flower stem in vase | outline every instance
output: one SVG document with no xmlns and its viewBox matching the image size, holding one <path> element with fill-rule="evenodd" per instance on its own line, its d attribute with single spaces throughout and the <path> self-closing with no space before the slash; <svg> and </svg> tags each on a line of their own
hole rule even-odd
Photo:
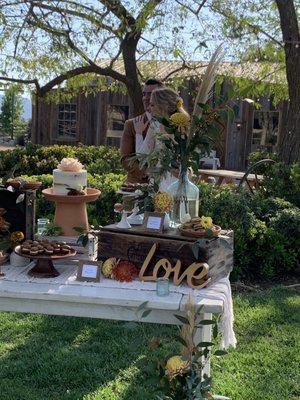
<svg viewBox="0 0 300 400">
<path fill-rule="evenodd" d="M 199 206 L 199 190 L 196 185 L 189 181 L 188 177 L 188 173 L 187 169 L 183 169 L 180 173 L 178 180 L 171 184 L 168 190 L 169 194 L 172 195 L 174 203 L 173 209 L 171 213 L 171 227 L 177 227 L 191 218 L 198 216 Z"/>
</svg>

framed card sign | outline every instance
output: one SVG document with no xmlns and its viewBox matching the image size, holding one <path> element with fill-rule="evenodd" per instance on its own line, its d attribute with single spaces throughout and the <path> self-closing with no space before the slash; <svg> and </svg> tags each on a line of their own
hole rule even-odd
<svg viewBox="0 0 300 400">
<path fill-rule="evenodd" d="M 165 213 L 153 212 L 145 212 L 144 215 L 143 225 L 142 226 L 143 230 L 162 233 L 164 224 Z"/>
<path fill-rule="evenodd" d="M 96 282 L 100 282 L 100 275 L 102 263 L 101 261 L 80 260 L 78 266 L 77 274 L 77 278 L 75 278 L 79 281 Z"/>
</svg>

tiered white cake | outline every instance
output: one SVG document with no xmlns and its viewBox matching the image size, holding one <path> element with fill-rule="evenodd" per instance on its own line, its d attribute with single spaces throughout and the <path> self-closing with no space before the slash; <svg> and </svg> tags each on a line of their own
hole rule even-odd
<svg viewBox="0 0 300 400">
<path fill-rule="evenodd" d="M 64 158 L 59 165 L 57 169 L 53 170 L 53 194 L 58 195 L 68 195 L 69 190 L 70 188 L 75 189 L 80 191 L 85 189 L 87 185 L 87 171 L 83 169 L 82 165 L 77 159 L 71 158 Z"/>
</svg>

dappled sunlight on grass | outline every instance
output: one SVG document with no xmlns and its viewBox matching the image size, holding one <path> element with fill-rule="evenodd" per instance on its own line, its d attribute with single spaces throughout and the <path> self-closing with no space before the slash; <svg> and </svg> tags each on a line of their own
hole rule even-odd
<svg viewBox="0 0 300 400">
<path fill-rule="evenodd" d="M 177 328 L 162 325 L 136 324 L 79 318 L 47 316 L 28 314 L 0 313 L 0 400 L 153 400 L 158 389 L 153 387 L 146 368 L 157 360 L 178 352 L 178 344 L 174 338 Z M 235 329 L 238 340 L 237 350 L 230 350 L 228 355 L 212 363 L 212 373 L 217 393 L 229 396 L 233 400 L 297 400 L 300 395 L 296 346 L 299 341 L 299 317 L 296 312 L 300 305 L 300 297 L 292 292 L 279 288 L 268 291 L 239 295 L 234 297 Z M 148 340 L 160 335 L 163 340 L 163 347 L 158 349 L 149 349 Z M 222 370 L 218 369 L 217 364 L 222 365 Z"/>
</svg>

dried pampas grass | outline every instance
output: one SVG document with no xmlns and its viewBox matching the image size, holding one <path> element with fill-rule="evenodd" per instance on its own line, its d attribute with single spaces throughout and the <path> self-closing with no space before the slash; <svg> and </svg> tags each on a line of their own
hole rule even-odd
<svg viewBox="0 0 300 400">
<path fill-rule="evenodd" d="M 222 50 L 222 45 L 219 45 L 213 54 L 202 78 L 202 81 L 200 86 L 196 97 L 194 106 L 193 115 L 197 116 L 201 116 L 202 112 L 202 108 L 198 106 L 198 103 L 206 104 L 210 96 L 212 90 L 215 83 L 218 69 L 221 62 L 223 58 L 224 54 Z"/>
</svg>

